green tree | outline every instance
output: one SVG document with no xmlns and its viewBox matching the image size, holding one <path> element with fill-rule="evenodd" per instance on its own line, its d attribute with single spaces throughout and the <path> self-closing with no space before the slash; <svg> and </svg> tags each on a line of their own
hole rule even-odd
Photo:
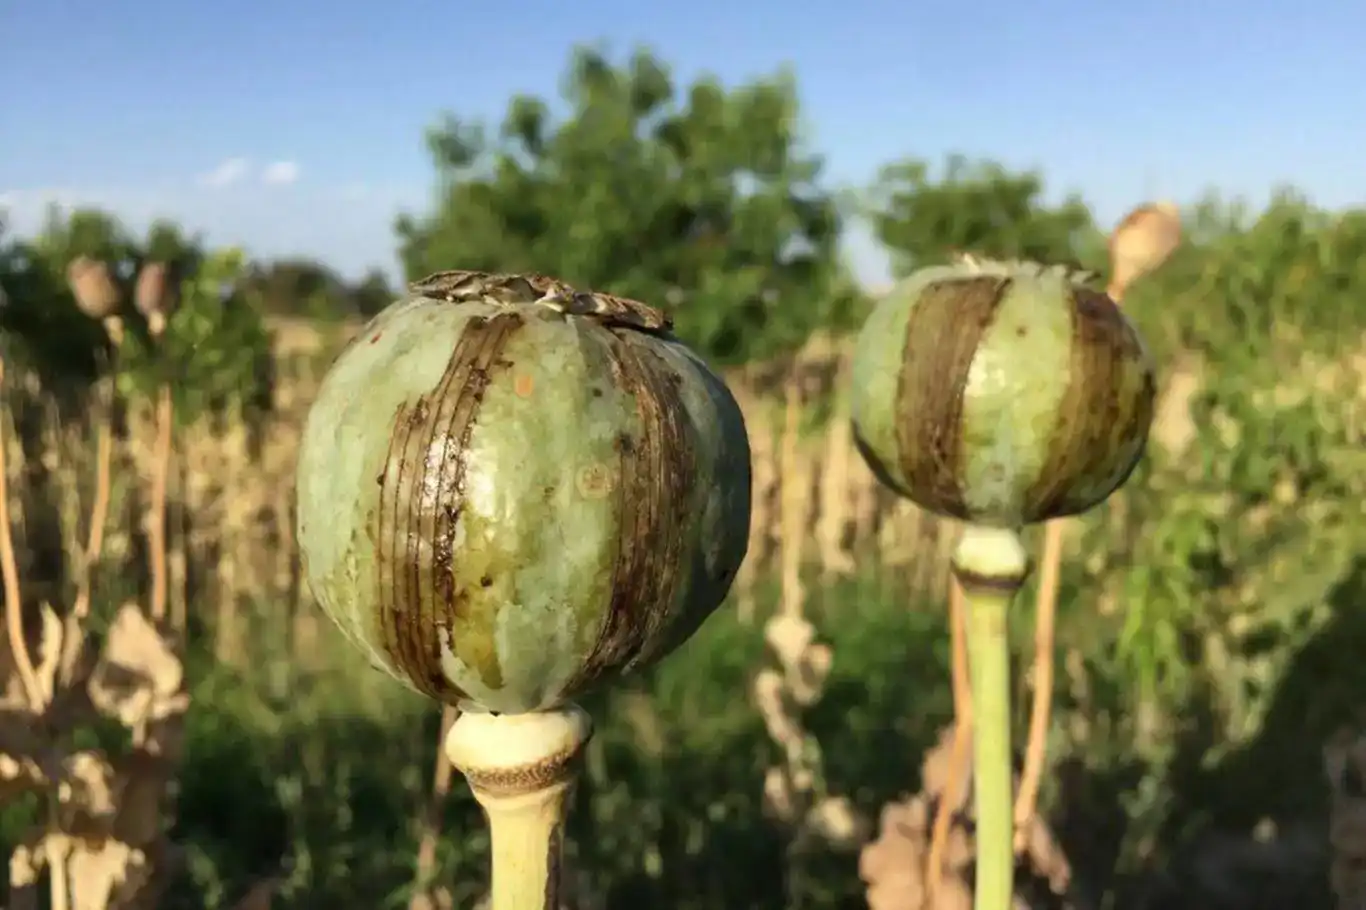
<svg viewBox="0 0 1366 910">
<path fill-rule="evenodd" d="M 150 398 L 163 383 L 171 388 L 177 420 L 188 424 L 204 412 L 234 403 L 264 408 L 268 403 L 270 341 L 260 313 L 248 303 L 240 283 L 246 267 L 245 256 L 236 248 L 211 251 L 200 258 L 196 269 L 180 282 L 178 307 L 170 314 L 164 334 L 158 339 L 135 322 L 120 351 L 119 390 L 124 396 Z"/>
<path fill-rule="evenodd" d="M 188 421 L 204 409 L 233 400 L 264 401 L 269 345 L 260 314 L 246 302 L 242 284 L 245 262 L 236 250 L 206 251 L 200 238 L 165 220 L 154 224 L 141 241 L 107 212 L 80 209 L 65 217 L 53 209 L 42 232 L 30 241 L 0 235 L 0 288 L 4 288 L 4 305 L 0 309 L 0 357 L 13 358 L 18 366 L 35 372 L 49 391 L 67 393 L 77 405 L 96 378 L 117 369 L 120 391 L 127 396 L 152 395 L 159 383 L 170 383 L 177 399 L 177 414 Z M 105 327 L 78 310 L 67 281 L 67 266 L 82 254 L 109 264 L 123 301 L 118 314 L 124 326 L 117 355 Z M 132 287 L 139 267 L 152 260 L 173 264 L 181 277 L 178 302 L 161 337 L 152 338 L 146 319 L 131 305 Z"/>
<path fill-rule="evenodd" d="M 206 256 L 204 241 L 200 234 L 187 236 L 177 224 L 164 220 L 158 220 L 152 224 L 142 245 L 143 258 L 152 261 L 175 262 L 182 274 L 192 274 L 198 271 Z"/>
<path fill-rule="evenodd" d="M 872 190 L 868 213 L 877 236 L 892 254 L 894 273 L 904 276 L 924 264 L 943 260 L 958 252 L 998 258 L 1020 258 L 1046 262 L 1081 262 L 1094 268 L 1103 264 L 1103 242 L 1092 221 L 1088 208 L 1079 197 L 1070 196 L 1057 206 L 1048 206 L 1041 197 L 1044 189 L 1042 176 L 1036 172 L 1012 173 L 992 162 L 971 162 L 960 156 L 951 156 L 938 176 L 924 161 L 908 160 L 885 166 Z"/>
<path fill-rule="evenodd" d="M 118 273 L 129 274 L 137 254 L 134 238 L 108 214 L 92 210 L 77 210 L 64 218 L 56 208 L 49 211 L 43 230 L 33 239 L 0 236 L 0 285 L 5 291 L 5 303 L 0 312 L 0 355 L 36 372 L 47 388 L 77 394 L 100 373 L 109 356 L 109 339 L 100 325 L 77 310 L 65 280 L 66 267 L 76 256 L 85 255 L 111 263 Z"/>
<path fill-rule="evenodd" d="M 317 261 L 304 258 L 289 258 L 254 264 L 246 278 L 246 284 L 264 312 L 279 315 L 302 315 L 307 316 L 340 315 L 331 311 L 340 295 L 343 282 L 335 273 Z"/>
<path fill-rule="evenodd" d="M 358 282 L 351 286 L 349 292 L 353 307 L 362 316 L 366 318 L 374 316 L 386 307 L 394 299 L 394 292 L 385 274 L 380 269 L 370 269 Z"/>
<path fill-rule="evenodd" d="M 373 268 L 357 282 L 349 283 L 331 268 L 316 260 L 299 256 L 252 264 L 243 278 L 243 287 L 263 313 L 280 316 L 292 316 L 326 320 L 357 316 L 370 317 L 393 301 L 393 293 L 383 273 Z"/>
<path fill-rule="evenodd" d="M 409 279 L 450 268 L 549 273 L 586 287 L 639 298 L 673 311 L 679 335 L 720 363 L 772 355 L 800 344 L 815 328 L 850 326 L 859 314 L 859 295 L 841 267 L 838 252 L 840 222 L 834 196 L 820 185 L 821 159 L 805 150 L 799 136 L 798 102 L 793 79 L 786 73 L 728 90 L 713 78 L 701 78 L 679 92 L 667 66 L 642 50 L 618 67 L 598 52 L 580 47 L 574 53 L 563 84 L 567 115 L 555 117 L 548 102 L 527 96 L 512 99 L 495 139 L 482 125 L 448 117 L 427 136 L 438 177 L 434 210 L 420 218 L 405 215 L 397 221 L 401 258 Z"/>
</svg>

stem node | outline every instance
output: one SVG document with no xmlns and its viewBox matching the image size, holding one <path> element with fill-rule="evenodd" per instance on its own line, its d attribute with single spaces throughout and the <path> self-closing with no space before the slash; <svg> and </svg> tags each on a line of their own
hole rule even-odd
<svg viewBox="0 0 1366 910">
<path fill-rule="evenodd" d="M 529 714 L 497 715 L 467 706 L 452 726 L 443 746 L 450 761 L 465 777 L 489 821 L 492 847 L 492 910 L 559 910 L 563 831 L 567 815 L 569 797 L 578 776 L 582 753 L 593 732 L 590 717 L 576 705 L 569 704 Z"/>
</svg>

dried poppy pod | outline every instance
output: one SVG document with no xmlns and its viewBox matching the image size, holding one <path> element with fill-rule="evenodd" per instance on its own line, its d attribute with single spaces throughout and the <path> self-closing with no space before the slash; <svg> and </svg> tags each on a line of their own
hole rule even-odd
<svg viewBox="0 0 1366 910">
<path fill-rule="evenodd" d="M 671 334 L 666 316 L 636 301 L 577 291 L 549 277 L 445 271 L 412 285 L 408 296 L 387 308 L 344 350 L 327 374 L 308 416 L 297 467 L 298 534 L 307 580 L 321 606 L 375 666 L 436 700 L 499 712 L 531 712 L 559 705 L 597 682 L 653 662 L 683 642 L 724 599 L 746 551 L 750 511 L 750 451 L 741 411 L 724 383 Z"/>
<path fill-rule="evenodd" d="M 1173 203 L 1158 202 L 1137 207 L 1122 219 L 1110 236 L 1108 245 L 1112 266 L 1110 286 L 1112 295 L 1119 297 L 1138 278 L 1154 270 L 1172 254 L 1180 242 L 1181 230 L 1179 211 Z"/>
<path fill-rule="evenodd" d="M 121 294 L 107 264 L 83 255 L 77 257 L 70 262 L 67 269 L 67 280 L 78 308 L 89 317 L 102 320 L 116 315 L 121 306 Z"/>
<path fill-rule="evenodd" d="M 166 321 L 179 304 L 179 283 L 176 271 L 168 262 L 147 262 L 139 270 L 134 289 L 134 307 L 146 318 L 153 335 L 159 335 L 164 330 Z"/>
<path fill-rule="evenodd" d="M 1154 407 L 1154 369 L 1139 336 L 1108 296 L 1085 285 L 1083 275 L 1061 267 L 964 259 L 953 265 L 925 268 L 911 276 L 877 306 L 858 337 L 853 370 L 852 411 L 856 443 L 880 481 L 932 512 L 980 524 L 1013 527 L 1085 511 L 1104 499 L 1127 479 L 1143 451 Z"/>
</svg>

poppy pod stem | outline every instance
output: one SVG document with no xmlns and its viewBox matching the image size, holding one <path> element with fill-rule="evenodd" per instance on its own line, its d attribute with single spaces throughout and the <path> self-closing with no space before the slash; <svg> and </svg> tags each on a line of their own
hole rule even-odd
<svg viewBox="0 0 1366 910">
<path fill-rule="evenodd" d="M 475 708 L 465 708 L 449 731 L 444 746 L 448 759 L 466 778 L 490 825 L 492 860 L 492 910 L 559 910 L 563 835 L 573 787 L 579 775 L 582 753 L 593 732 L 590 717 L 578 706 L 568 703 L 555 708 L 524 714 L 494 714 Z"/>
<path fill-rule="evenodd" d="M 973 739 L 977 858 L 974 908 L 978 910 L 1009 910 L 1013 900 L 1014 853 L 1009 712 L 1010 682 L 1008 624 L 1009 607 L 1029 574 L 1030 562 L 1018 535 L 1014 530 L 971 524 L 966 527 L 952 558 L 952 572 L 965 594 L 975 732 Z"/>
</svg>

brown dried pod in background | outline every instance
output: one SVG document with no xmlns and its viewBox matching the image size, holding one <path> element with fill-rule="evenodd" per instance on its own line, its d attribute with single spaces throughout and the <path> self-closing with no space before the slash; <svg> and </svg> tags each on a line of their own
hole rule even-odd
<svg viewBox="0 0 1366 910">
<path fill-rule="evenodd" d="M 1157 268 L 1173 253 L 1181 238 L 1181 222 L 1178 208 L 1170 202 L 1157 202 L 1137 207 L 1121 220 L 1111 235 L 1108 243 L 1112 266 L 1110 285 L 1111 296 L 1120 295 L 1139 277 Z"/>
<path fill-rule="evenodd" d="M 148 262 L 142 266 L 137 277 L 134 294 L 134 306 L 147 320 L 153 335 L 160 334 L 167 319 L 179 304 L 179 281 L 175 269 L 167 262 Z"/>
<path fill-rule="evenodd" d="M 78 308 L 89 317 L 96 319 L 105 319 L 116 314 L 121 304 L 121 294 L 107 264 L 83 255 L 72 260 L 67 269 L 67 280 Z"/>
</svg>

